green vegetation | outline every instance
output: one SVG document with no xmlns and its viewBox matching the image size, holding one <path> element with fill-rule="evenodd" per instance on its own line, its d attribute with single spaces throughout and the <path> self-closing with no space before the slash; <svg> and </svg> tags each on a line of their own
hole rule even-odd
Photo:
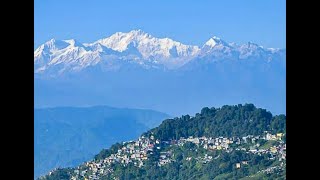
<svg viewBox="0 0 320 180">
<path fill-rule="evenodd" d="M 263 173 L 258 173 L 245 177 L 238 179 L 241 180 L 285 180 L 286 178 L 286 171 L 282 171 L 280 172 L 272 174 L 268 174 L 270 175 Z"/>
<path fill-rule="evenodd" d="M 115 167 L 116 171 L 108 176 L 104 177 L 107 179 L 111 179 L 117 177 L 124 180 L 129 179 L 198 179 L 237 179 L 256 173 L 260 170 L 262 170 L 271 165 L 269 160 L 268 162 L 268 156 L 261 156 L 257 155 L 249 154 L 239 151 L 234 151 L 233 153 L 217 152 L 210 154 L 216 157 L 216 156 L 220 155 L 220 157 L 208 163 L 204 163 L 198 162 L 194 159 L 186 161 L 186 157 L 198 157 L 201 153 L 190 150 L 186 150 L 186 148 L 179 148 L 174 150 L 175 156 L 177 157 L 174 162 L 160 167 L 153 164 L 153 162 L 148 162 L 149 165 L 144 166 L 140 168 L 134 166 L 130 166 L 124 167 L 120 165 Z M 246 160 L 250 160 L 250 165 L 242 165 L 243 167 L 237 170 L 235 164 Z"/>
<path fill-rule="evenodd" d="M 49 180 L 69 180 L 71 177 L 72 169 L 70 168 L 61 168 L 57 169 L 56 171 L 54 171 L 49 175 L 51 176 L 47 176 L 46 179 Z"/>
<path fill-rule="evenodd" d="M 286 119 L 284 115 L 274 116 L 269 112 L 264 109 L 257 108 L 252 104 L 247 104 L 243 105 L 239 104 L 234 106 L 228 106 L 226 105 L 221 108 L 210 108 L 206 107 L 202 109 L 200 114 L 198 113 L 193 117 L 187 115 L 177 118 L 164 120 L 160 126 L 149 131 L 146 134 L 153 132 L 160 140 L 178 139 L 182 137 L 194 136 L 198 137 L 202 136 L 213 137 L 217 137 L 221 136 L 226 137 L 231 137 L 235 136 L 242 137 L 248 135 L 260 135 L 265 131 L 269 131 L 273 133 L 281 132 L 285 132 L 285 127 Z"/>
<path fill-rule="evenodd" d="M 276 142 L 278 141 L 272 140 L 265 142 L 264 144 L 259 147 L 259 149 L 268 149 L 278 143 Z"/>
<path fill-rule="evenodd" d="M 96 159 L 94 160 L 103 159 L 111 155 L 112 154 L 116 153 L 118 149 L 119 149 L 123 146 L 119 143 L 117 143 L 113 145 L 108 149 L 104 149 L 98 154 L 93 158 Z"/>
<path fill-rule="evenodd" d="M 173 145 L 164 145 L 160 143 L 157 146 L 162 148 L 153 148 L 152 153 L 148 153 L 147 159 L 143 161 L 143 166 L 138 166 L 133 164 L 113 163 L 108 166 L 110 173 L 104 173 L 98 178 L 103 179 L 117 179 L 121 180 L 144 179 L 168 179 L 173 180 L 196 179 L 204 180 L 211 179 L 221 180 L 224 179 L 241 179 L 245 180 L 262 179 L 286 179 L 285 160 L 279 161 L 278 155 L 267 153 L 252 153 L 247 150 L 251 147 L 256 147 L 266 150 L 275 145 L 284 144 L 279 140 L 267 140 L 259 138 L 255 143 L 250 141 L 242 144 L 234 144 L 227 150 L 209 150 L 197 144 L 187 141 L 181 145 L 177 144 Z M 165 120 L 160 126 L 149 131 L 142 135 L 147 138 L 153 136 L 158 141 L 165 142 L 171 140 L 177 140 L 191 136 L 196 137 L 245 137 L 249 135 L 259 136 L 267 131 L 274 134 L 279 133 L 285 133 L 286 117 L 283 115 L 275 116 L 263 109 L 257 108 L 251 104 L 231 106 L 224 106 L 221 108 L 203 108 L 194 118 L 188 115 L 177 118 Z M 89 174 L 97 176 L 88 166 L 82 165 L 80 167 L 71 169 L 59 169 L 42 179 L 56 179 L 76 177 L 80 179 L 84 178 L 74 173 L 75 170 L 91 172 Z M 94 161 L 98 163 L 110 156 L 118 153 L 120 149 L 125 148 L 126 144 L 121 144 L 117 143 L 108 149 L 105 149 L 95 156 Z M 160 158 L 162 153 L 168 153 L 170 162 L 159 166 Z M 239 150 L 244 148 L 246 150 Z"/>
<path fill-rule="evenodd" d="M 214 180 L 223 180 L 227 179 L 232 178 L 232 173 L 225 173 L 221 174 L 215 177 Z"/>
</svg>

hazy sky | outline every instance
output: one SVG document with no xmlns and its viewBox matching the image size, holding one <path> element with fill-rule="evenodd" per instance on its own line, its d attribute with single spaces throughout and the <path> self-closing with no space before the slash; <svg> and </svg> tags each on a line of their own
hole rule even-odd
<svg viewBox="0 0 320 180">
<path fill-rule="evenodd" d="M 133 29 L 141 29 L 156 37 L 167 37 L 183 43 L 202 46 L 210 37 L 215 35 L 229 42 L 244 43 L 250 41 L 266 47 L 271 47 L 286 48 L 286 0 L 179 0 L 35 0 L 35 10 L 34 14 L 35 26 L 35 47 L 36 47 L 52 38 L 59 39 L 69 39 L 73 38 L 83 42 L 92 42 L 98 39 L 109 36 L 117 31 L 127 32 Z"/>
</svg>

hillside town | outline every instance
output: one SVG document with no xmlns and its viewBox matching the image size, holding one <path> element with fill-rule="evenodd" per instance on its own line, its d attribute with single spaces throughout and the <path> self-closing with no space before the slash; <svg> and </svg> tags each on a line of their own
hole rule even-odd
<svg viewBox="0 0 320 180">
<path fill-rule="evenodd" d="M 174 161 L 173 157 L 174 153 L 167 147 L 179 146 L 183 146 L 188 142 L 195 144 L 198 148 L 202 148 L 209 152 L 210 151 L 223 151 L 227 152 L 238 151 L 244 151 L 247 153 L 253 153 L 259 155 L 266 154 L 270 154 L 270 160 L 277 160 L 281 162 L 281 166 L 285 165 L 286 155 L 286 145 L 283 140 L 284 134 L 282 133 L 272 134 L 266 131 L 262 135 L 256 136 L 250 135 L 243 137 L 233 137 L 229 138 L 225 137 L 196 137 L 180 138 L 179 140 L 161 141 L 152 135 L 149 137 L 141 136 L 135 141 L 123 142 L 122 148 L 118 149 L 117 153 L 112 154 L 104 159 L 95 160 L 87 162 L 82 165 L 77 167 L 74 172 L 73 180 L 81 178 L 88 179 L 100 179 L 98 178 L 113 172 L 111 165 L 114 164 L 120 164 L 124 166 L 131 164 L 138 167 L 144 166 L 145 161 L 156 152 L 160 152 L 158 157 L 157 166 L 163 166 Z M 205 153 L 203 156 L 195 157 L 186 157 L 185 160 L 190 162 L 193 158 L 198 162 L 207 163 L 220 157 L 213 157 Z M 240 168 L 245 165 L 250 165 L 250 162 L 246 161 L 242 161 L 233 165 L 237 168 Z M 262 146 L 260 144 L 261 140 L 266 143 Z"/>
</svg>

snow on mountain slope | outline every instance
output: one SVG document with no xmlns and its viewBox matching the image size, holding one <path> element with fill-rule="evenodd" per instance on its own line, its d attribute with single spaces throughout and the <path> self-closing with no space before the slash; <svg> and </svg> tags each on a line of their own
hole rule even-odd
<svg viewBox="0 0 320 180">
<path fill-rule="evenodd" d="M 267 49 L 250 42 L 246 44 L 240 45 L 233 43 L 228 43 L 217 37 L 213 36 L 200 48 L 198 46 L 186 45 L 168 38 L 156 38 L 140 30 L 133 30 L 127 33 L 117 32 L 109 37 L 98 40 L 92 43 L 81 43 L 73 39 L 69 40 L 58 40 L 52 39 L 39 47 L 34 52 L 34 61 L 35 73 L 44 73 L 47 71 L 61 73 L 71 71 L 79 71 L 93 65 L 102 64 L 107 69 L 119 69 L 124 64 L 135 64 L 145 69 L 158 68 L 177 69 L 192 61 L 204 59 L 211 61 L 222 60 L 239 60 L 256 58 L 268 60 L 269 61 L 285 52 L 278 49 L 272 48 Z"/>
<path fill-rule="evenodd" d="M 118 32 L 107 38 L 99 40 L 93 44 L 99 43 L 107 47 L 117 51 L 122 52 L 128 50 L 128 45 L 132 43 L 132 47 L 138 49 L 142 56 L 146 59 L 152 57 L 164 58 L 177 57 L 187 57 L 191 56 L 196 55 L 199 50 L 198 46 L 193 46 L 185 45 L 179 42 L 173 41 L 172 39 L 166 38 L 160 39 L 153 37 L 149 34 L 145 33 L 140 30 L 134 30 L 127 33 Z"/>
<path fill-rule="evenodd" d="M 65 70 L 69 68 L 74 70 L 83 68 L 89 65 L 94 65 L 100 60 L 100 56 L 99 51 L 92 51 L 80 43 L 73 39 L 67 40 L 59 40 L 51 39 L 51 40 L 42 45 L 37 49 L 36 49 L 34 54 L 35 72 L 37 73 L 45 71 L 48 68 L 53 67 L 59 65 L 63 65 L 63 68 L 59 70 L 61 71 Z"/>
<path fill-rule="evenodd" d="M 273 59 L 278 58 L 279 55 L 283 55 L 284 52 L 279 49 L 275 48 L 262 48 L 264 47 L 258 45 L 251 42 L 249 42 L 245 44 L 239 45 L 235 43 L 228 43 L 215 36 L 211 38 L 203 45 L 199 54 L 200 59 L 201 58 L 215 60 L 230 60 L 261 59 L 269 61 Z"/>
<path fill-rule="evenodd" d="M 219 38 L 215 36 L 214 36 L 208 40 L 203 46 L 201 49 L 200 55 L 198 55 L 202 58 L 204 58 L 221 59 L 221 60 L 226 59 L 234 58 L 238 53 L 235 48 Z"/>
</svg>

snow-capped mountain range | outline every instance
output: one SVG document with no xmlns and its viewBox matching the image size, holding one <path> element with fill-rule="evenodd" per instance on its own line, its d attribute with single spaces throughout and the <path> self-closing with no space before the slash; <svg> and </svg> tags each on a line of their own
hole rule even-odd
<svg viewBox="0 0 320 180">
<path fill-rule="evenodd" d="M 186 45 L 168 38 L 157 38 L 140 30 L 133 30 L 127 33 L 117 32 L 109 37 L 98 40 L 92 43 L 81 43 L 74 39 L 66 40 L 58 40 L 52 39 L 38 47 L 34 52 L 34 61 L 35 73 L 40 74 L 50 71 L 60 74 L 66 72 L 75 72 L 80 71 L 88 67 L 92 67 L 99 64 L 103 66 L 107 70 L 116 70 L 125 64 L 134 64 L 145 69 L 161 68 L 168 69 L 177 69 L 193 61 L 197 61 L 201 62 L 202 59 L 213 61 L 226 60 L 238 60 L 261 59 L 267 61 L 271 61 L 275 58 L 285 56 L 285 49 L 266 48 L 250 42 L 240 45 L 233 43 L 228 43 L 215 36 L 209 39 L 204 45 L 200 47 L 192 45 Z"/>
</svg>

